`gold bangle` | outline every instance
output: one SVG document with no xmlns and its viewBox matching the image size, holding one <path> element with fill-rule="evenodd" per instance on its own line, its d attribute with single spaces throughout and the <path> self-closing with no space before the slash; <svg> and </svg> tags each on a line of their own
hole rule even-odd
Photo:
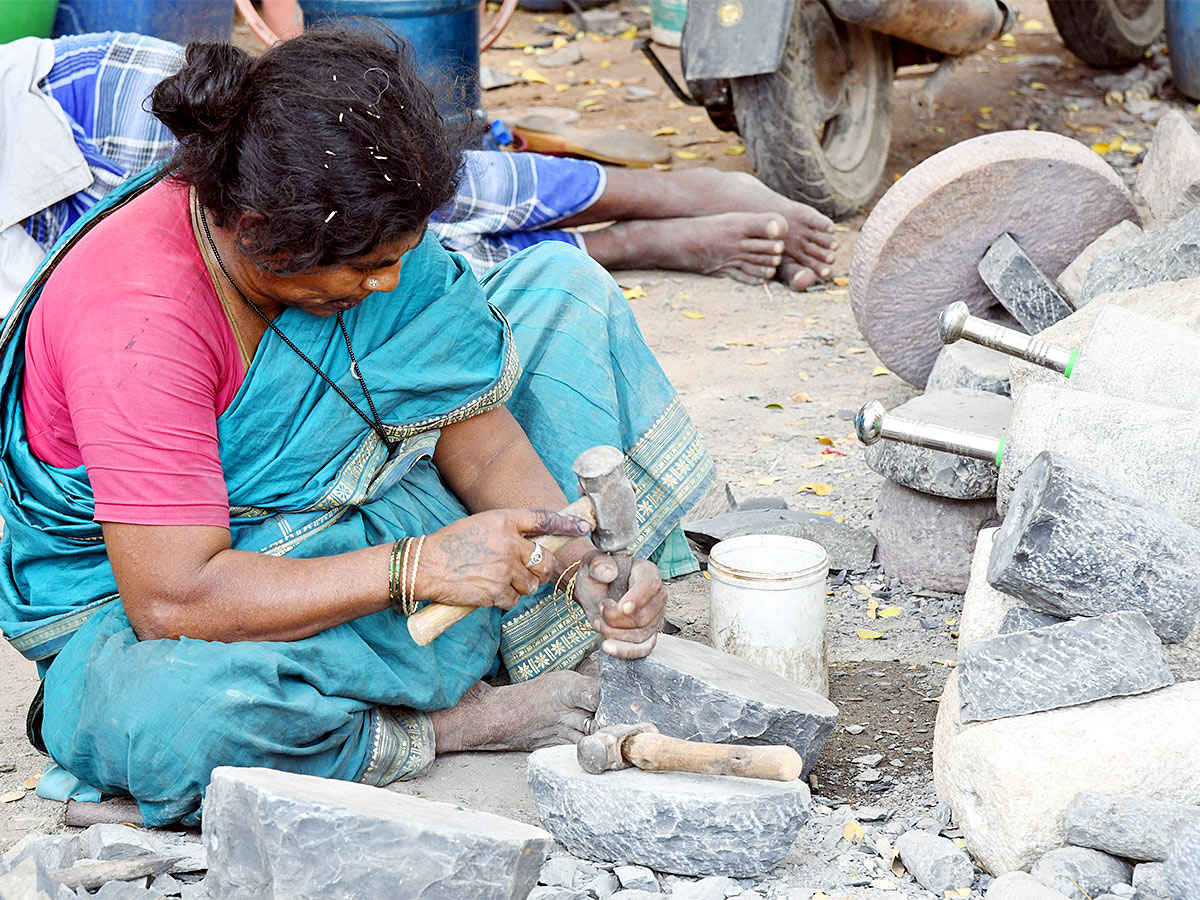
<svg viewBox="0 0 1200 900">
<path fill-rule="evenodd" d="M 407 590 L 405 592 L 405 603 L 406 615 L 410 615 L 416 611 L 418 603 L 416 595 L 416 578 L 425 536 L 421 535 L 416 540 L 416 548 L 414 552 Z"/>
<path fill-rule="evenodd" d="M 403 561 L 410 538 L 402 538 L 393 542 L 389 566 L 389 580 L 388 593 L 390 606 L 399 614 L 403 615 L 403 581 L 402 577 L 403 571 Z"/>
<path fill-rule="evenodd" d="M 566 568 L 555 581 L 555 590 L 560 592 L 562 591 L 561 586 L 562 581 L 573 568 L 580 566 L 582 558 L 567 566 Z M 574 577 L 571 578 L 568 586 L 572 585 L 574 581 Z"/>
<path fill-rule="evenodd" d="M 565 593 L 566 598 L 572 601 L 577 576 L 579 572 L 576 572 L 569 581 Z"/>
</svg>

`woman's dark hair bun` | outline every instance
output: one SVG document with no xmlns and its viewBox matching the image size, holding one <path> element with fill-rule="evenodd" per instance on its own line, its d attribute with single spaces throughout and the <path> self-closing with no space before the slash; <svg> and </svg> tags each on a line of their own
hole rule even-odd
<svg viewBox="0 0 1200 900">
<path fill-rule="evenodd" d="M 253 59 L 248 53 L 228 43 L 208 42 L 194 42 L 187 46 L 185 63 L 179 72 L 158 84 L 152 94 L 152 112 L 182 143 L 193 137 L 202 140 L 208 138 L 223 139 L 240 113 L 243 84 L 253 65 Z"/>
</svg>

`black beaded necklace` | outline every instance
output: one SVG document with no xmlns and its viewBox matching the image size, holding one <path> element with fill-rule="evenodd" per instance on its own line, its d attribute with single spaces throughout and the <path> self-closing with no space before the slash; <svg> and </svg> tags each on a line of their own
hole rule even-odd
<svg viewBox="0 0 1200 900">
<path fill-rule="evenodd" d="M 351 374 L 359 382 L 371 411 L 371 417 L 367 416 L 329 376 L 285 335 L 240 288 L 224 264 L 210 231 L 203 205 L 197 203 L 203 231 L 217 263 L 222 272 L 238 294 L 282 341 L 316 372 L 367 424 L 380 438 L 391 454 L 397 445 L 390 437 L 377 412 L 358 365 L 341 310 L 337 312 L 336 318 L 351 359 Z"/>
</svg>

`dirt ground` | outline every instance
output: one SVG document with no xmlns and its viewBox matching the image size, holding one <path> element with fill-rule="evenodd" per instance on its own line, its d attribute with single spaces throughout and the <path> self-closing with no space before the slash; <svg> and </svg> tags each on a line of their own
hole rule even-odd
<svg viewBox="0 0 1200 900">
<path fill-rule="evenodd" d="M 878 399 L 890 407 L 913 396 L 916 391 L 882 368 L 854 325 L 845 284 L 853 245 L 870 207 L 841 224 L 834 283 L 797 295 L 779 284 L 756 286 L 664 271 L 617 272 L 620 284 L 645 293 L 631 301 L 644 333 L 708 443 L 720 475 L 739 498 L 783 496 L 792 508 L 831 514 L 854 526 L 866 526 L 882 479 L 866 468 L 849 420 L 865 400 Z M 840 724 L 816 770 L 819 795 L 856 804 L 884 802 L 889 791 L 927 789 L 936 702 L 955 650 L 958 597 L 914 595 L 898 617 L 868 621 L 867 596 L 890 588 L 887 577 L 876 569 L 831 591 L 829 633 L 832 698 L 841 709 Z M 908 100 L 924 79 L 906 70 L 897 78 L 892 149 L 879 195 L 909 168 L 958 141 L 995 129 L 1036 127 L 1068 134 L 1088 145 L 1122 143 L 1107 156 L 1129 178 L 1151 136 L 1151 125 L 1106 104 L 1091 70 L 1063 48 L 1042 0 L 1025 1 L 1014 33 L 965 61 L 939 97 L 936 112 L 924 118 Z M 672 148 L 674 169 L 701 165 L 748 171 L 738 136 L 719 132 L 702 112 L 678 103 L 626 37 L 589 37 L 577 42 L 585 60 L 566 69 L 539 68 L 539 50 L 522 46 L 550 39 L 536 30 L 537 23 L 566 24 L 563 16 L 520 13 L 482 63 L 500 72 L 538 72 L 547 80 L 488 91 L 483 100 L 491 112 L 547 104 L 580 110 L 583 124 L 642 132 L 675 131 L 658 137 Z M 35 828 L 54 829 L 63 808 L 19 791 L 41 772 L 43 761 L 24 739 L 24 711 L 37 685 L 33 668 L 6 646 L 0 649 L 0 847 Z M 430 783 L 405 788 L 501 811 L 528 811 L 520 778 L 496 775 L 508 763 L 479 761 L 475 779 L 462 780 L 472 757 L 440 760 Z M 705 638 L 707 582 L 698 574 L 673 585 L 669 617 L 690 637 Z M 855 757 L 880 752 L 906 777 L 881 791 L 855 781 Z M 618 6 L 634 25 L 648 24 L 648 5 L 622 0 Z M 629 85 L 656 91 L 650 99 L 628 100 Z M 678 73 L 678 52 L 656 48 L 671 69 Z M 865 641 L 855 631 L 868 623 L 884 637 Z M 1194 114 L 1191 104 L 1174 94 L 1170 104 Z M 823 497 L 805 485 L 828 485 Z M 844 726 L 863 726 L 856 735 Z"/>
</svg>

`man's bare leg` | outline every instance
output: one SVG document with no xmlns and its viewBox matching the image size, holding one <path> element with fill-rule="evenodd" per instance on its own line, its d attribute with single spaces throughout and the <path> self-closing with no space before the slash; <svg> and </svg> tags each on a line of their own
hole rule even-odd
<svg viewBox="0 0 1200 900">
<path fill-rule="evenodd" d="M 559 224 L 566 227 L 612 221 L 618 224 L 586 235 L 587 252 L 607 267 L 615 269 L 650 265 L 738 277 L 742 280 L 761 281 L 777 276 L 797 291 L 831 275 L 835 246 L 832 221 L 816 210 L 778 194 L 749 174 L 704 168 L 669 173 L 608 168 L 605 191 L 591 207 Z M 745 242 L 769 239 L 771 216 L 783 219 L 782 253 L 770 253 L 770 247 Z M 706 221 L 737 213 L 744 218 Z M 683 236 L 688 235 L 686 245 L 678 246 Z M 769 275 L 761 272 L 766 268 L 775 269 Z M 778 255 L 781 259 L 772 265 L 771 258 Z"/>
<path fill-rule="evenodd" d="M 579 740 L 592 729 L 593 717 L 598 704 L 598 679 L 573 671 L 548 672 L 526 682 L 494 688 L 481 681 L 472 687 L 454 707 L 431 713 L 438 754 L 471 750 L 514 750 L 525 751 Z"/>
</svg>

